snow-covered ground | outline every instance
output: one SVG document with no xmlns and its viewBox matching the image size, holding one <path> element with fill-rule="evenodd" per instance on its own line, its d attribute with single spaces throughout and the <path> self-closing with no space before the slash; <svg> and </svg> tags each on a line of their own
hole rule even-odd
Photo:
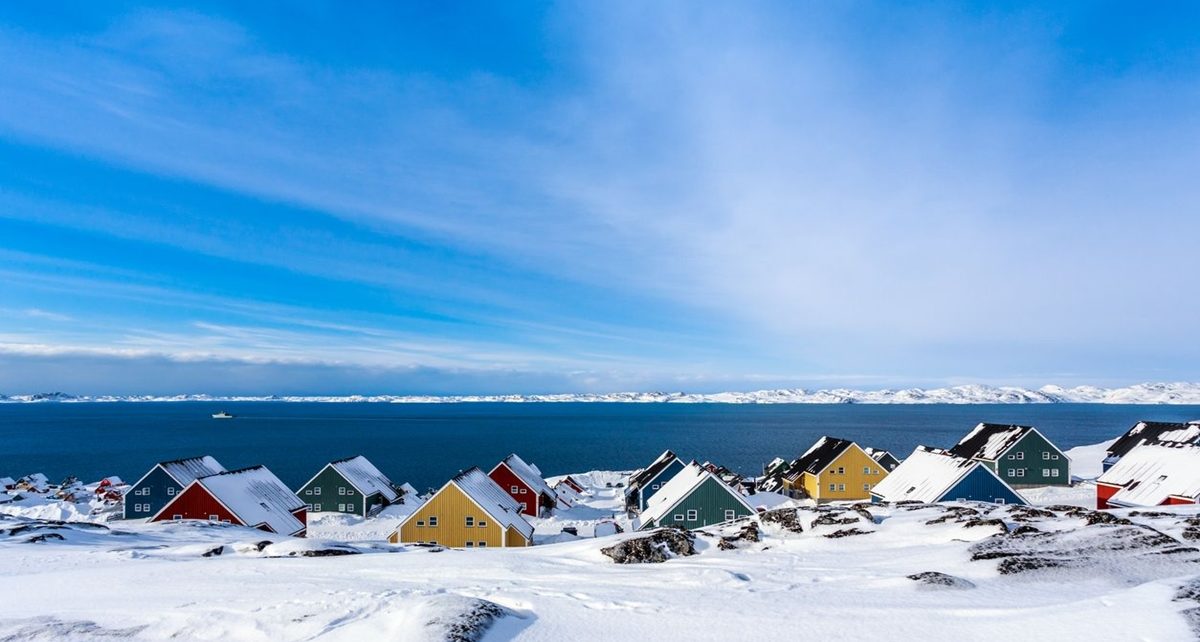
<svg viewBox="0 0 1200 642">
<path fill-rule="evenodd" d="M 1087 386 L 1065 387 L 1049 384 L 1036 389 L 1009 386 L 967 385 L 929 389 L 916 388 L 871 390 L 837 389 L 777 389 L 741 392 L 702 393 L 660 392 L 577 393 L 533 395 L 466 395 L 444 396 L 364 395 L 332 396 L 219 396 L 203 394 L 191 394 L 164 396 L 138 395 L 77 396 L 59 392 L 0 396 L 0 403 L 88 402 L 257 401 L 300 402 L 453 403 L 489 402 L 498 403 L 576 402 L 625 403 L 708 403 L 763 404 L 800 403 L 816 404 L 851 403 L 874 404 L 983 404 L 1040 403 L 1162 404 L 1200 405 L 1200 383 L 1190 382 L 1146 383 L 1114 388 Z"/>
<path fill-rule="evenodd" d="M 695 537 L 696 554 L 653 564 L 616 564 L 601 549 L 644 535 L 632 532 L 590 537 L 598 525 L 630 526 L 621 511 L 621 473 L 592 472 L 571 476 L 588 488 L 574 507 L 536 522 L 536 546 L 527 549 L 453 550 L 387 544 L 383 539 L 415 504 L 393 507 L 370 519 L 323 515 L 313 517 L 308 540 L 283 538 L 244 528 L 196 523 L 48 522 L 38 519 L 52 502 L 36 497 L 0 506 L 0 573 L 7 598 L 0 602 L 0 640 L 579 640 L 746 640 L 798 635 L 829 640 L 889 639 L 910 640 L 1193 640 L 1200 620 L 1200 552 L 1190 546 L 1200 534 L 1196 508 L 1105 513 L 1056 506 L 1055 511 L 973 504 L 852 508 L 801 506 L 772 495 L 773 513 Z M 1059 504 L 1068 491 L 1027 492 L 1040 504 Z M 732 538 L 752 521 L 756 537 Z M 87 520 L 86 510 L 68 516 Z M 574 526 L 579 536 L 561 533 Z"/>
</svg>

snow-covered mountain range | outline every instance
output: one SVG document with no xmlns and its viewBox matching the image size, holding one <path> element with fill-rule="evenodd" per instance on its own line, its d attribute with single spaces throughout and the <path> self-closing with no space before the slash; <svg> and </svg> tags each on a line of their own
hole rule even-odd
<svg viewBox="0 0 1200 642">
<path fill-rule="evenodd" d="M 476 403 L 480 402 L 523 403 L 601 402 L 614 403 L 706 403 L 761 404 L 799 403 L 814 404 L 1010 404 L 1037 403 L 1170 404 L 1200 404 L 1200 383 L 1177 382 L 1173 383 L 1146 383 L 1117 388 L 1082 386 L 1067 388 L 1050 384 L 1037 389 L 972 385 L 927 389 L 916 388 L 873 390 L 831 389 L 814 390 L 798 389 L 780 389 L 743 392 L 701 393 L 667 392 L 580 393 L 537 395 L 463 395 L 449 396 L 397 395 L 301 396 L 229 396 L 198 394 L 163 396 L 139 395 L 117 396 L 76 396 L 60 392 L 6 396 L 0 395 L 1 403 L 227 401 L 426 403 Z"/>
</svg>

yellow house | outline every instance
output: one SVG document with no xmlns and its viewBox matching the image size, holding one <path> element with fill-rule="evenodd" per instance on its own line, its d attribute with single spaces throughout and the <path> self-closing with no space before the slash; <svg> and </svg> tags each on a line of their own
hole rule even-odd
<svg viewBox="0 0 1200 642">
<path fill-rule="evenodd" d="M 888 475 L 888 470 L 853 442 L 826 436 L 817 441 L 810 449 L 788 467 L 782 478 L 784 493 L 794 497 L 809 497 L 819 502 L 840 501 L 870 501 L 870 490 Z"/>
<path fill-rule="evenodd" d="M 517 502 L 482 471 L 476 467 L 461 473 L 448 482 L 420 507 L 406 518 L 389 537 L 391 543 L 426 543 L 458 548 L 516 547 L 528 546 L 532 543 L 533 527 L 521 516 Z"/>
</svg>

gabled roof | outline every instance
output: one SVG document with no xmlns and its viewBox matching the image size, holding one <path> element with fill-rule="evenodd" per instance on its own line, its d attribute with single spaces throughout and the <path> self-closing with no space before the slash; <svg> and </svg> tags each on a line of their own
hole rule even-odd
<svg viewBox="0 0 1200 642">
<path fill-rule="evenodd" d="M 801 473 L 819 474 L 827 466 L 832 463 L 847 449 L 853 445 L 851 441 L 827 436 L 823 436 L 791 465 L 786 474 L 789 478 Z"/>
<path fill-rule="evenodd" d="M 456 486 L 503 528 L 514 527 L 528 539 L 532 537 L 534 527 L 521 516 L 518 502 L 506 492 L 478 467 L 472 467 L 451 479 L 447 484 Z"/>
<path fill-rule="evenodd" d="M 289 535 L 305 529 L 306 525 L 291 513 L 305 507 L 305 503 L 268 469 L 262 465 L 232 471 L 222 472 L 197 479 L 195 483 L 200 485 L 248 526 L 268 525 L 275 533 Z"/>
<path fill-rule="evenodd" d="M 651 498 L 646 509 L 641 515 L 640 524 L 646 524 L 652 520 L 661 526 L 663 516 L 670 514 L 671 510 L 686 498 L 703 483 L 710 479 L 719 484 L 742 504 L 750 514 L 755 514 L 754 510 L 739 493 L 703 467 L 693 462 L 678 473 Z"/>
<path fill-rule="evenodd" d="M 891 457 L 898 460 L 889 451 L 867 447 L 862 449 L 869 457 L 878 462 L 887 457 Z"/>
<path fill-rule="evenodd" d="M 1110 446 L 1107 452 L 1108 459 L 1116 459 L 1122 457 L 1136 448 L 1144 444 L 1187 444 L 1200 445 L 1200 421 L 1194 421 L 1186 423 L 1177 423 L 1146 421 L 1141 421 L 1136 424 Z"/>
<path fill-rule="evenodd" d="M 1158 506 L 1171 496 L 1193 499 L 1200 497 L 1200 447 L 1189 445 L 1160 445 L 1153 444 L 1139 446 L 1130 451 L 1097 479 L 1097 482 L 1123 487 L 1109 499 L 1109 503 L 1137 506 Z"/>
<path fill-rule="evenodd" d="M 404 482 L 399 487 L 402 492 L 406 495 L 410 495 L 413 497 L 417 497 L 418 493 L 416 489 L 409 482 Z"/>
<path fill-rule="evenodd" d="M 0 487 L 14 486 L 16 482 L 13 478 L 9 477 L 0 477 Z"/>
<path fill-rule="evenodd" d="M 990 461 L 994 461 L 1002 456 L 1006 451 L 1031 432 L 1037 431 L 1031 426 L 980 423 L 949 451 L 956 455 L 971 459 L 980 459 Z"/>
<path fill-rule="evenodd" d="M 182 486 L 186 486 L 198 478 L 225 472 L 226 468 L 210 455 L 193 457 L 161 462 L 157 463 L 166 473 Z"/>
<path fill-rule="evenodd" d="M 631 489 L 637 488 L 647 484 L 678 458 L 672 450 L 666 450 L 647 467 L 638 471 L 631 475 L 628 485 Z"/>
<path fill-rule="evenodd" d="M 504 459 L 501 464 L 506 465 L 511 471 L 527 485 L 537 493 L 546 495 L 552 498 L 556 496 L 555 492 L 536 470 L 534 467 L 527 463 L 514 453 Z"/>
<path fill-rule="evenodd" d="M 956 455 L 948 451 L 918 446 L 916 450 L 872 489 L 871 493 L 887 501 L 917 501 L 929 503 L 938 501 L 964 477 L 977 467 L 984 467 L 981 462 Z"/>
<path fill-rule="evenodd" d="M 367 459 L 362 455 L 330 462 L 329 466 L 336 471 L 361 493 L 365 496 L 379 493 L 389 502 L 394 502 L 399 498 L 399 494 L 394 487 L 390 479 L 385 475 Z"/>
</svg>

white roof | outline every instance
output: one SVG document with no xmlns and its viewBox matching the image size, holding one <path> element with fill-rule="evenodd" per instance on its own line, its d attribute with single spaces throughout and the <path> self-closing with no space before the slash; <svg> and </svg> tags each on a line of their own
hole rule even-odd
<svg viewBox="0 0 1200 642">
<path fill-rule="evenodd" d="M 507 465 L 509 469 L 535 491 L 551 497 L 555 497 L 556 493 L 534 468 L 534 467 L 527 463 L 514 453 L 505 458 L 501 463 Z"/>
<path fill-rule="evenodd" d="M 305 529 L 306 525 L 293 515 L 292 511 L 304 508 L 304 502 L 269 470 L 264 465 L 244 469 L 219 473 L 195 480 L 249 527 L 265 523 L 277 534 L 290 535 Z"/>
<path fill-rule="evenodd" d="M 365 457 L 360 455 L 355 457 L 334 461 L 329 464 L 363 495 L 371 495 L 379 492 L 388 502 L 394 502 L 399 496 L 389 479 Z"/>
<path fill-rule="evenodd" d="M 877 462 L 885 456 L 891 455 L 890 451 L 868 447 L 862 450 L 870 457 Z"/>
<path fill-rule="evenodd" d="M 188 458 L 162 462 L 158 464 L 169 475 L 183 486 L 188 486 L 193 480 L 227 471 L 214 457 L 206 456 Z"/>
<path fill-rule="evenodd" d="M 0 486 L 11 486 L 16 484 L 15 480 L 10 477 L 0 477 Z"/>
<path fill-rule="evenodd" d="M 667 515 L 677 505 L 708 479 L 712 479 L 723 487 L 743 505 L 751 515 L 756 512 L 738 492 L 730 487 L 710 472 L 693 462 L 678 473 L 655 494 L 650 498 L 648 506 L 641 514 L 640 524 L 646 524 L 652 520 L 661 525 L 663 517 Z"/>
<path fill-rule="evenodd" d="M 886 501 L 917 501 L 929 503 L 938 501 L 961 479 L 975 467 L 984 465 L 977 461 L 953 455 L 946 451 L 918 446 L 916 450 L 872 489 L 871 493 Z"/>
<path fill-rule="evenodd" d="M 1097 483 L 1116 485 L 1123 487 L 1109 499 L 1110 503 L 1134 506 L 1156 506 L 1162 504 L 1168 497 L 1175 496 L 1195 499 L 1200 496 L 1200 447 L 1190 446 L 1146 445 L 1138 446 L 1125 455 L 1111 468 L 1097 479 Z"/>
<path fill-rule="evenodd" d="M 450 480 L 449 484 L 453 484 L 491 516 L 493 520 L 504 528 L 514 527 L 527 538 L 532 538 L 533 527 L 520 515 L 518 502 L 506 492 L 478 467 L 473 467 Z"/>
<path fill-rule="evenodd" d="M 419 496 L 417 491 L 409 482 L 405 482 L 400 485 L 400 489 L 407 495 L 415 497 Z"/>
</svg>

